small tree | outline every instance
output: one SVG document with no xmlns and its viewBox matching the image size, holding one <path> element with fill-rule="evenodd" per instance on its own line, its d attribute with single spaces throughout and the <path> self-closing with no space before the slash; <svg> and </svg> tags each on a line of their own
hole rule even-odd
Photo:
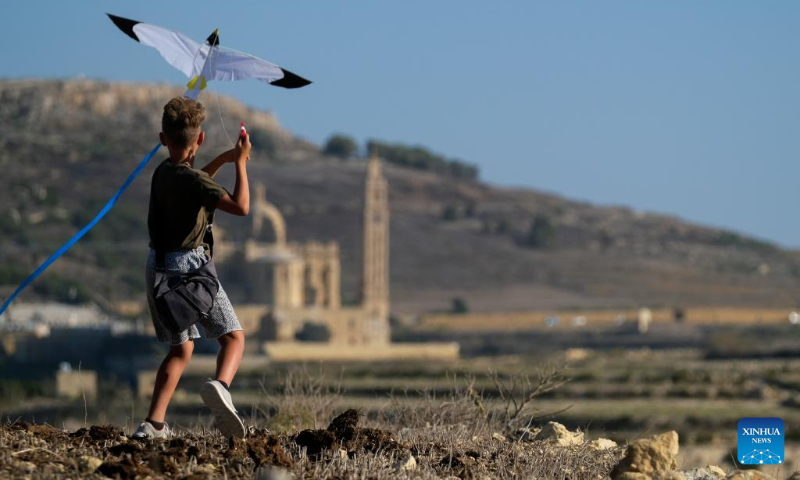
<svg viewBox="0 0 800 480">
<path fill-rule="evenodd" d="M 354 155 L 358 148 L 357 144 L 353 138 L 342 134 L 333 134 L 327 141 L 323 149 L 323 154 L 340 158 L 349 158 Z"/>
<path fill-rule="evenodd" d="M 452 204 L 447 204 L 444 208 L 442 212 L 442 219 L 446 221 L 454 221 L 459 219 L 460 215 L 459 209 L 456 205 Z"/>
<path fill-rule="evenodd" d="M 457 314 L 464 314 L 469 312 L 469 308 L 467 303 L 465 299 L 458 297 L 452 298 L 452 308 L 451 312 Z"/>
<path fill-rule="evenodd" d="M 551 246 L 555 236 L 555 227 L 550 219 L 543 215 L 536 215 L 533 220 L 528 234 L 526 240 L 527 245 L 534 248 L 542 248 Z"/>
</svg>

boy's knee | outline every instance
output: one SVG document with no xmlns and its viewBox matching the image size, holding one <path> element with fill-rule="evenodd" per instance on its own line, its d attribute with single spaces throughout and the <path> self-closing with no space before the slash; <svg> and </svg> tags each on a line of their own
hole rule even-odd
<svg viewBox="0 0 800 480">
<path fill-rule="evenodd" d="M 176 345 L 171 346 L 170 351 L 170 355 L 177 357 L 187 360 L 191 357 L 193 351 L 194 345 L 193 341 L 190 340 L 183 343 Z"/>
<path fill-rule="evenodd" d="M 221 344 L 239 344 L 244 345 L 245 337 L 243 331 L 238 330 L 236 331 L 229 332 L 223 335 L 218 339 Z"/>
</svg>

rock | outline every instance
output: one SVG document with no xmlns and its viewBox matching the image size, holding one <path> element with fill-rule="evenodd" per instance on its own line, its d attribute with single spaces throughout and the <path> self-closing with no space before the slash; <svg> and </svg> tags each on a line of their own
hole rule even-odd
<svg viewBox="0 0 800 480">
<path fill-rule="evenodd" d="M 341 459 L 348 459 L 348 453 L 346 449 L 340 448 L 338 452 Z"/>
<path fill-rule="evenodd" d="M 589 443 L 589 447 L 599 451 L 612 449 L 618 447 L 617 443 L 612 440 L 604 438 L 601 438 L 593 440 Z"/>
<path fill-rule="evenodd" d="M 95 472 L 104 461 L 100 459 L 92 456 L 83 455 L 77 459 L 78 467 L 82 473 L 91 474 Z"/>
<path fill-rule="evenodd" d="M 684 476 L 680 472 L 674 471 L 668 471 L 666 472 L 657 472 L 652 475 L 653 476 L 640 473 L 632 472 L 626 472 L 616 478 L 619 480 L 686 480 Z"/>
<path fill-rule="evenodd" d="M 417 462 L 414 456 L 410 454 L 408 454 L 399 458 L 393 465 L 394 471 L 411 471 L 416 470 L 417 466 Z"/>
<path fill-rule="evenodd" d="M 724 479 L 726 475 L 724 471 L 719 467 L 715 465 L 708 465 L 710 466 L 701 467 L 686 471 L 681 472 L 687 480 L 715 480 Z"/>
<path fill-rule="evenodd" d="M 584 436 L 583 432 L 571 432 L 563 425 L 557 422 L 550 421 L 545 425 L 536 438 L 540 440 L 544 440 L 560 446 L 569 446 L 584 444 Z"/>
<path fill-rule="evenodd" d="M 499 433 L 495 432 L 496 433 L 493 433 L 491 439 L 499 441 L 504 442 L 507 440 L 506 437 Z"/>
<path fill-rule="evenodd" d="M 770 476 L 757 470 L 737 470 L 732 472 L 726 476 L 726 480 L 775 480 Z"/>
<path fill-rule="evenodd" d="M 255 480 L 292 480 L 293 478 L 292 474 L 286 470 L 282 468 L 271 466 L 262 466 L 256 471 L 254 476 Z"/>
<path fill-rule="evenodd" d="M 610 474 L 612 479 L 622 479 L 629 480 L 651 478 L 655 479 L 684 478 L 681 474 L 674 472 L 676 468 L 675 456 L 677 455 L 679 448 L 678 434 L 674 430 L 666 433 L 635 441 L 627 447 L 624 457 L 619 461 Z"/>
</svg>

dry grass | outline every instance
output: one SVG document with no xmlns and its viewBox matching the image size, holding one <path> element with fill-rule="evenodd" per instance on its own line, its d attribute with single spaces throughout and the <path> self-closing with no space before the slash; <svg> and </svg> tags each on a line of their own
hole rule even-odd
<svg viewBox="0 0 800 480">
<path fill-rule="evenodd" d="M 301 430 L 305 427 L 323 427 L 334 417 L 334 404 L 342 392 L 304 368 L 285 375 L 282 394 L 268 397 L 256 422 L 271 429 L 252 427 L 245 441 L 230 441 L 202 428 L 178 431 L 170 441 L 135 442 L 124 437 L 122 430 L 110 426 L 85 428 L 71 433 L 49 426 L 10 422 L 0 426 L 0 477 L 60 478 L 65 477 L 102 478 L 106 476 L 124 478 L 147 477 L 192 478 L 252 478 L 274 465 L 290 471 L 298 478 L 361 478 L 382 479 L 405 478 L 553 478 L 594 479 L 607 476 L 620 455 L 620 449 L 597 451 L 588 446 L 558 447 L 543 441 L 515 441 L 512 434 L 502 439 L 496 432 L 508 433 L 517 425 L 530 423 L 536 411 L 532 408 L 539 391 L 559 386 L 560 370 L 547 370 L 534 377 L 504 377 L 494 374 L 508 399 L 489 400 L 475 386 L 475 377 L 452 377 L 452 389 L 444 396 L 427 395 L 412 409 L 393 394 L 384 409 L 369 419 L 349 410 L 324 430 Z M 410 456 L 415 458 L 417 466 L 413 471 L 399 470 L 397 464 Z"/>
<path fill-rule="evenodd" d="M 605 477 L 619 458 L 618 450 L 596 451 L 585 445 L 574 447 L 556 447 L 543 442 L 510 442 L 472 435 L 472 429 L 463 425 L 403 429 L 390 437 L 396 441 L 397 448 L 379 444 L 373 452 L 369 449 L 341 450 L 337 446 L 316 456 L 308 456 L 292 434 L 276 435 L 264 430 L 252 431 L 245 441 L 232 442 L 202 430 L 181 431 L 170 441 L 135 442 L 128 440 L 112 427 L 84 432 L 76 436 L 52 427 L 19 423 L 0 425 L 0 473 L 5 478 L 57 478 L 72 477 L 101 478 L 105 476 L 125 478 L 146 477 L 199 478 L 252 478 L 259 469 L 275 464 L 290 471 L 298 478 L 318 479 L 323 478 L 446 478 L 452 476 L 463 478 L 569 478 L 582 479 Z M 412 473 L 398 470 L 394 464 L 409 455 L 415 456 L 417 467 Z M 102 462 L 94 475 L 89 475 L 87 456 Z"/>
</svg>

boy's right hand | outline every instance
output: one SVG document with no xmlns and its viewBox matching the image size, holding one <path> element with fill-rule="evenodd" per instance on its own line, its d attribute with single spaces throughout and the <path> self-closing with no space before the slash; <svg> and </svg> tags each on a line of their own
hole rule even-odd
<svg viewBox="0 0 800 480">
<path fill-rule="evenodd" d="M 240 135 L 236 145 L 234 149 L 234 157 L 236 163 L 246 163 L 250 157 L 251 145 L 248 134 Z"/>
</svg>

